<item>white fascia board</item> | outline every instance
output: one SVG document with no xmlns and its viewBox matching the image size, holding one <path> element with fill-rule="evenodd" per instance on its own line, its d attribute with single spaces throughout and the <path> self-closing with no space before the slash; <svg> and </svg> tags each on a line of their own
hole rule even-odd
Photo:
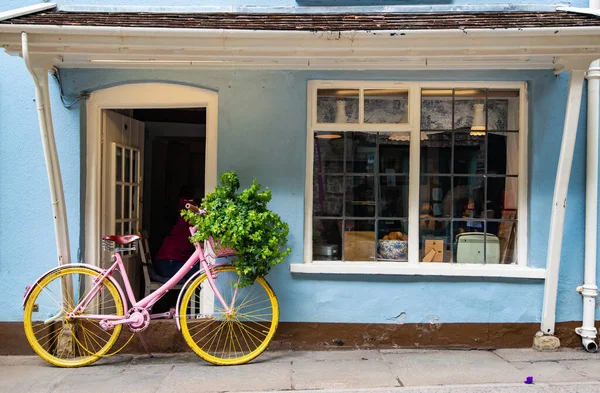
<svg viewBox="0 0 600 393">
<path fill-rule="evenodd" d="M 390 262 L 381 263 L 369 262 L 329 262 L 295 263 L 290 264 L 290 272 L 301 274 L 329 274 L 352 275 L 398 275 L 421 276 L 442 276 L 465 277 L 487 277 L 528 279 L 545 280 L 545 269 L 523 267 L 516 265 L 479 265 L 436 263 L 424 263 L 412 264 L 400 262 L 396 263 Z"/>
<path fill-rule="evenodd" d="M 0 12 L 0 21 L 15 18 L 33 13 L 39 12 L 51 9 L 56 8 L 56 3 L 42 3 L 29 6 L 11 10 L 3 12 Z"/>
</svg>

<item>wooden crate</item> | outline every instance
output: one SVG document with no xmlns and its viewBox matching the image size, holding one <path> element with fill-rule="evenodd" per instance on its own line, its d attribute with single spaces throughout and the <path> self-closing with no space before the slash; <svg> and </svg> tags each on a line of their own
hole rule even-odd
<svg viewBox="0 0 600 393">
<path fill-rule="evenodd" d="M 374 261 L 375 243 L 375 231 L 345 231 L 344 250 L 344 260 L 349 261 Z"/>
</svg>

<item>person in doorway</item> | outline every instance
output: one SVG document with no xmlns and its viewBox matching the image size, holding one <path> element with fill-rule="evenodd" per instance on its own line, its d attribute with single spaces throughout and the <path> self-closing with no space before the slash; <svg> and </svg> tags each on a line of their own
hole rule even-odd
<svg viewBox="0 0 600 393">
<path fill-rule="evenodd" d="M 153 263 L 154 267 L 158 274 L 169 280 L 175 273 L 177 273 L 195 251 L 195 247 L 190 243 L 189 238 L 191 235 L 189 230 L 190 226 L 180 215 L 176 223 L 171 230 L 168 236 L 165 237 Z M 186 203 L 195 203 L 192 199 L 180 195 L 178 211 L 184 210 Z M 183 279 L 189 278 L 194 273 L 190 270 Z"/>
</svg>

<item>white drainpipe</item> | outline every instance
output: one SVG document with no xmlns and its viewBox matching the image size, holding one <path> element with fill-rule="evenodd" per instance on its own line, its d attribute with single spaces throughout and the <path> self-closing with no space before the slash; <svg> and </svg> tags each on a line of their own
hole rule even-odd
<svg viewBox="0 0 600 393">
<path fill-rule="evenodd" d="M 570 175 L 575 145 L 578 121 L 580 110 L 582 89 L 585 72 L 581 70 L 575 70 L 570 73 L 569 89 L 566 109 L 565 120 L 555 183 L 547 254 L 546 273 L 542 314 L 541 331 L 544 335 L 554 335 L 558 284 L 559 273 L 567 195 Z"/>
<path fill-rule="evenodd" d="M 592 62 L 586 76 L 588 80 L 587 95 L 588 102 L 587 107 L 587 134 L 586 179 L 585 235 L 585 259 L 584 284 L 576 289 L 583 297 L 583 317 L 582 326 L 576 329 L 576 333 L 581 336 L 583 347 L 589 352 L 596 352 L 598 347 L 595 341 L 597 334 L 595 322 L 596 298 L 598 294 L 598 288 L 596 283 L 597 245 L 598 184 L 598 144 L 599 122 L 600 80 L 600 60 Z M 589 9 L 600 9 L 600 0 L 590 0 Z"/>
<path fill-rule="evenodd" d="M 70 250 L 65 202 L 61 174 L 53 129 L 48 88 L 48 73 L 46 69 L 42 68 L 34 68 L 30 60 L 28 46 L 28 40 L 27 33 L 22 32 L 21 36 L 22 42 L 22 51 L 25 64 L 34 81 L 36 101 L 40 131 L 51 197 L 52 211 L 54 219 L 55 234 L 58 258 L 58 265 L 70 264 Z"/>
</svg>

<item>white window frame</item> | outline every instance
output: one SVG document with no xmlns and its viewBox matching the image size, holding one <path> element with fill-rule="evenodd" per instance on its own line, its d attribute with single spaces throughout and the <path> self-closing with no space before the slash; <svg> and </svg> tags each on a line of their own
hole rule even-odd
<svg viewBox="0 0 600 393">
<path fill-rule="evenodd" d="M 545 278 L 545 269 L 527 267 L 528 243 L 527 225 L 528 221 L 528 106 L 526 82 L 415 82 L 380 81 L 334 81 L 314 80 L 307 83 L 307 124 L 304 235 L 304 263 L 291 264 L 291 272 L 298 273 L 358 274 L 388 274 L 507 277 L 516 278 L 541 279 Z M 451 263 L 436 263 L 420 262 L 419 253 L 419 206 L 421 88 L 458 89 L 519 89 L 519 161 L 518 184 L 517 263 L 510 265 L 482 265 Z M 312 261 L 312 250 L 313 181 L 314 131 L 355 131 L 359 132 L 400 131 L 410 132 L 409 204 L 408 231 L 409 244 L 408 262 L 374 262 Z M 409 93 L 409 122 L 402 124 L 362 124 L 363 90 L 372 88 L 381 89 L 407 89 Z M 359 123 L 317 123 L 317 89 L 359 89 Z"/>
</svg>

